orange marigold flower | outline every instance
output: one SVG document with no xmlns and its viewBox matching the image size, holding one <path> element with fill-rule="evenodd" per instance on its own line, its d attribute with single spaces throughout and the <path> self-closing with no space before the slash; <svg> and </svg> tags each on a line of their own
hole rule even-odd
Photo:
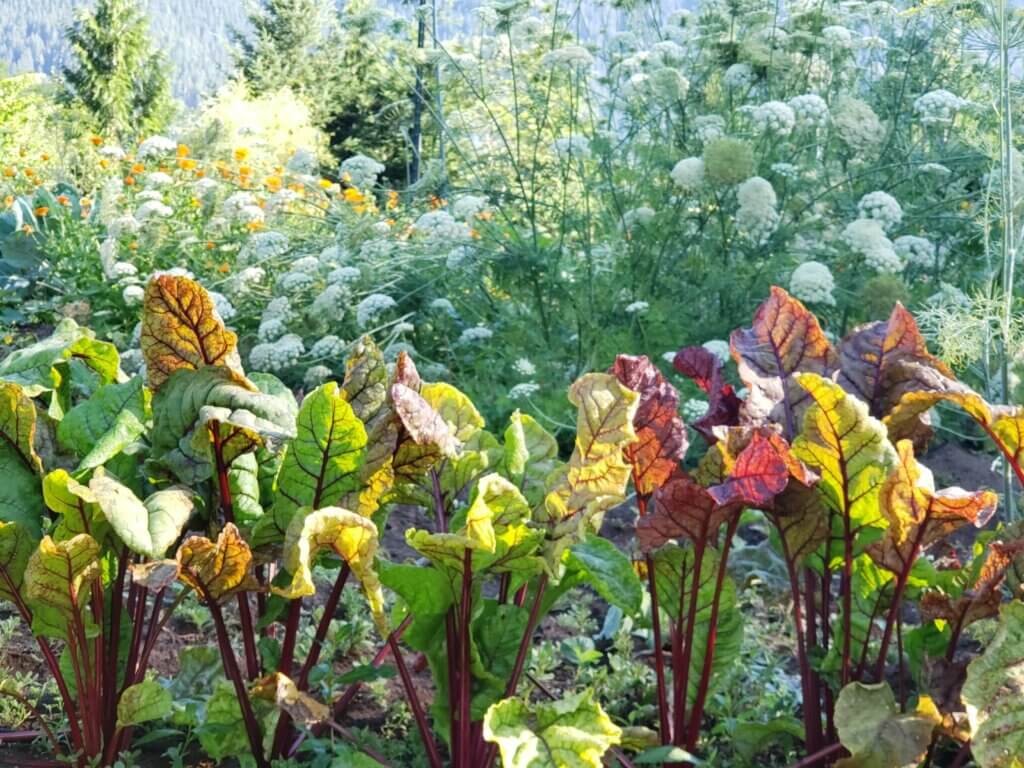
<svg viewBox="0 0 1024 768">
<path fill-rule="evenodd" d="M 49 160 L 49 155 L 46 153 L 42 153 L 40 156 L 42 161 L 45 162 Z"/>
<path fill-rule="evenodd" d="M 252 175 L 252 171 L 251 167 L 247 166 L 240 166 L 238 170 L 239 177 L 249 177 Z"/>
<path fill-rule="evenodd" d="M 196 178 L 204 178 L 206 174 L 205 170 L 201 168 L 196 168 L 194 173 L 195 173 Z"/>
<path fill-rule="evenodd" d="M 208 240 L 205 244 L 206 249 L 209 250 L 213 250 L 216 246 L 213 240 Z"/>
<path fill-rule="evenodd" d="M 135 162 L 131 167 L 131 172 L 136 174 L 145 172 L 145 165 L 139 162 Z"/>
<path fill-rule="evenodd" d="M 95 135 L 90 136 L 90 142 L 95 146 L 100 146 L 104 143 L 104 139 L 101 136 L 93 134 Z"/>
<path fill-rule="evenodd" d="M 34 230 L 32 226 L 28 224 L 24 224 L 21 228 L 22 233 L 27 236 L 32 234 Z"/>
<path fill-rule="evenodd" d="M 222 262 L 217 268 L 219 273 L 224 274 L 228 274 L 230 271 L 230 265 L 226 262 Z"/>
<path fill-rule="evenodd" d="M 30 178 L 34 176 L 35 175 L 35 171 L 31 168 L 25 168 L 23 172 L 25 176 Z"/>
<path fill-rule="evenodd" d="M 128 186 L 133 186 L 135 183 L 135 179 L 134 177 L 129 175 L 124 178 L 124 184 Z"/>
<path fill-rule="evenodd" d="M 264 181 L 265 187 L 270 191 L 276 193 L 282 188 L 282 179 L 278 176 L 269 176 Z"/>
<path fill-rule="evenodd" d="M 14 205 L 15 199 L 13 195 L 6 195 L 4 201 L 5 207 L 11 207 Z"/>
<path fill-rule="evenodd" d="M 8 178 L 13 177 L 17 174 L 13 167 L 8 166 L 3 169 L 3 175 Z"/>
<path fill-rule="evenodd" d="M 251 221 L 246 224 L 249 231 L 253 232 L 261 230 L 265 228 L 265 224 L 261 221 Z"/>
<path fill-rule="evenodd" d="M 68 206 L 70 203 L 70 198 L 66 194 L 62 194 L 55 197 L 58 203 L 63 206 Z"/>
<path fill-rule="evenodd" d="M 194 170 L 197 166 L 197 161 L 193 159 L 189 158 L 183 158 L 178 160 L 178 165 L 180 169 L 187 170 Z"/>
<path fill-rule="evenodd" d="M 39 206 L 34 209 L 34 214 L 38 217 L 44 217 L 48 215 L 49 211 L 49 207 L 45 206 Z"/>
<path fill-rule="evenodd" d="M 137 241 L 132 241 L 128 246 L 129 250 L 135 251 L 137 250 L 139 246 Z"/>
<path fill-rule="evenodd" d="M 387 194 L 388 198 L 386 206 L 387 206 L 387 209 L 392 210 L 397 208 L 399 204 L 399 193 L 394 190 L 389 190 Z"/>
<path fill-rule="evenodd" d="M 359 190 L 354 187 L 349 187 L 345 189 L 343 194 L 346 201 L 350 203 L 360 203 L 364 201 L 365 197 Z"/>
</svg>

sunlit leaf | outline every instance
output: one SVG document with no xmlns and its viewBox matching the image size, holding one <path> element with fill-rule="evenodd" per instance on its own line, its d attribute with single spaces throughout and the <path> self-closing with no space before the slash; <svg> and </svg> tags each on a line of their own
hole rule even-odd
<svg viewBox="0 0 1024 768">
<path fill-rule="evenodd" d="M 33 631 L 40 635 L 68 640 L 72 627 L 79 623 L 84 626 L 92 622 L 86 612 L 93 586 L 93 580 L 99 578 L 99 561 L 100 547 L 89 534 L 80 534 L 64 541 L 56 542 L 48 536 L 44 537 L 29 560 L 24 573 L 24 593 L 33 612 Z"/>
<path fill-rule="evenodd" d="M 980 569 L 972 581 L 958 593 L 949 594 L 934 590 L 926 591 L 920 602 L 920 609 L 923 617 L 928 620 L 946 620 L 957 626 L 965 627 L 979 620 L 997 616 L 1002 602 L 1002 589 L 1008 570 L 1016 558 L 1024 552 L 1024 541 L 1004 542 L 994 541 L 989 543 Z"/>
<path fill-rule="evenodd" d="M 742 403 L 734 391 L 732 386 L 726 382 L 723 373 L 723 364 L 718 356 L 701 346 L 693 346 L 680 349 L 674 357 L 673 365 L 680 373 L 690 379 L 708 395 L 708 408 L 705 414 L 691 424 L 705 439 L 710 445 L 718 439 L 714 431 L 716 427 L 738 425 Z"/>
<path fill-rule="evenodd" d="M 794 378 L 797 373 L 811 373 L 827 377 L 836 368 L 838 358 L 815 317 L 803 304 L 778 287 L 772 286 L 769 298 L 757 309 L 751 328 L 733 330 L 730 342 L 733 354 L 738 361 L 740 377 L 752 392 L 756 390 L 775 406 L 774 421 L 786 425 L 786 435 L 790 437 L 799 431 L 803 412 L 808 404 L 808 393 Z"/>
<path fill-rule="evenodd" d="M 538 490 L 542 490 L 544 481 L 556 467 L 558 454 L 558 444 L 555 438 L 532 417 L 517 410 L 510 417 L 504 436 L 502 471 L 514 482 L 522 486 L 524 494 L 533 507 L 540 501 Z"/>
<path fill-rule="evenodd" d="M 121 694 L 117 706 L 117 727 L 122 728 L 141 724 L 155 720 L 161 720 L 170 716 L 172 709 L 172 695 L 170 691 L 162 686 L 155 680 L 150 679 L 127 687 Z"/>
<path fill-rule="evenodd" d="M 197 591 L 203 600 L 211 599 L 220 602 L 225 598 L 238 592 L 257 589 L 259 585 L 252 573 L 252 554 L 250 548 L 241 537 L 236 526 L 229 523 L 223 528 L 215 543 L 205 537 L 194 535 L 187 538 L 178 549 L 176 558 L 178 563 L 180 580 Z"/>
<path fill-rule="evenodd" d="M 237 349 L 237 335 L 226 329 L 207 291 L 196 282 L 184 276 L 160 275 L 151 279 L 145 290 L 140 345 L 145 359 L 148 386 L 157 392 L 174 372 L 182 369 L 195 370 L 205 367 L 221 367 L 230 372 L 232 381 L 247 389 L 256 390 L 256 386 L 245 377 Z"/>
<path fill-rule="evenodd" d="M 43 502 L 40 486 L 42 463 L 35 450 L 36 422 L 35 406 L 18 384 L 0 381 L 0 476 L 4 477 L 0 485 L 0 521 L 21 523 L 29 532 L 36 534 L 41 532 Z"/>
<path fill-rule="evenodd" d="M 61 541 L 82 533 L 90 534 L 99 544 L 103 545 L 110 533 L 110 526 L 105 517 L 93 491 L 87 486 L 75 480 L 66 470 L 58 469 L 49 473 L 44 477 L 42 487 L 46 507 L 61 516 L 52 535 L 56 540 Z"/>
<path fill-rule="evenodd" d="M 308 694 L 299 690 L 294 681 L 285 675 L 277 672 L 257 681 L 252 688 L 253 697 L 269 701 L 289 715 L 292 721 L 304 727 L 309 728 L 328 719 L 331 713 L 329 708 Z"/>
<path fill-rule="evenodd" d="M 373 616 L 382 636 L 387 636 L 389 629 L 384 612 L 383 592 L 374 565 L 378 544 L 377 528 L 371 520 L 355 513 L 337 507 L 326 507 L 313 511 L 299 510 L 292 519 L 286 534 L 283 564 L 292 577 L 291 583 L 285 588 L 274 588 L 274 592 L 290 599 L 314 595 L 316 591 L 312 576 L 312 569 L 317 555 L 322 551 L 332 551 L 344 560 L 361 583 Z"/>
<path fill-rule="evenodd" d="M 71 408 L 58 425 L 57 434 L 60 443 L 80 457 L 79 470 L 86 470 L 101 466 L 145 434 L 149 407 L 149 392 L 144 388 L 142 377 L 136 377 L 126 382 L 109 384 L 101 387 L 88 399 Z"/>
<path fill-rule="evenodd" d="M 30 557 L 36 548 L 37 541 L 25 527 L 17 523 L 0 522 L 0 600 L 15 602 L 15 593 L 20 593 L 22 586 L 26 567 Z"/>
<path fill-rule="evenodd" d="M 782 453 L 789 454 L 788 448 L 779 437 L 780 444 L 776 445 L 762 433 L 754 433 L 749 443 L 738 455 L 724 482 L 708 489 L 708 493 L 720 505 L 735 503 L 762 509 L 774 507 L 774 498 L 784 490 L 791 480 L 790 468 Z"/>
<path fill-rule="evenodd" d="M 13 352 L 0 362 L 0 380 L 20 385 L 31 398 L 61 386 L 62 374 L 58 367 L 74 359 L 96 374 L 101 385 L 115 380 L 119 364 L 118 353 L 111 343 L 95 341 L 93 331 L 80 327 L 73 319 L 65 318 L 59 322 L 50 336 Z"/>
<path fill-rule="evenodd" d="M 603 755 L 621 740 L 621 731 L 594 700 L 588 691 L 553 702 L 528 703 L 517 699 L 506 699 L 490 707 L 484 719 L 483 732 L 485 740 L 499 745 L 503 765 L 507 768 L 601 768 Z"/>
<path fill-rule="evenodd" d="M 666 482 L 685 455 L 687 447 L 686 428 L 678 413 L 679 398 L 677 392 L 648 358 L 619 355 L 610 371 L 625 387 L 638 393 L 640 397 L 633 424 L 637 439 L 623 449 L 626 460 L 632 465 L 633 479 L 638 493 L 648 495 Z"/>
<path fill-rule="evenodd" d="M 700 544 L 708 541 L 731 516 L 739 514 L 740 506 L 733 504 L 720 505 L 707 490 L 685 475 L 678 474 L 654 494 L 651 512 L 637 521 L 636 532 L 638 541 L 645 552 L 655 549 L 672 540 L 685 539 Z"/>
</svg>

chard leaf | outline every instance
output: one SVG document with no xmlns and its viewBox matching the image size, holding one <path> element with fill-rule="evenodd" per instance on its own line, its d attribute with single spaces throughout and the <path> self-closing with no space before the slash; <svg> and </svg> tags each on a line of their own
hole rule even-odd
<svg viewBox="0 0 1024 768">
<path fill-rule="evenodd" d="M 821 376 L 831 375 L 839 360 L 815 317 L 803 304 L 778 287 L 772 286 L 769 298 L 757 309 L 751 328 L 733 330 L 730 342 L 733 354 L 738 362 L 740 376 L 753 395 L 766 401 L 765 409 L 774 411 L 773 420 L 786 425 L 786 436 L 792 437 L 799 430 L 803 412 L 809 403 L 806 387 L 801 387 L 794 378 L 797 373 L 812 373 Z"/>
<path fill-rule="evenodd" d="M 149 392 L 144 388 L 142 377 L 136 377 L 126 382 L 108 384 L 100 387 L 91 397 L 72 408 L 58 424 L 57 437 L 62 446 L 72 451 L 80 457 L 79 470 L 88 470 L 102 465 L 145 434 L 147 417 L 149 409 Z"/>
<path fill-rule="evenodd" d="M 610 371 L 624 386 L 640 395 L 638 406 L 633 419 L 636 440 L 624 448 L 625 459 L 631 464 L 634 484 L 639 494 L 649 495 L 667 481 L 684 457 L 687 449 L 686 427 L 678 414 L 679 400 L 678 393 L 646 356 L 619 355 Z"/>
<path fill-rule="evenodd" d="M 145 290 L 140 345 L 146 363 L 147 383 L 154 392 L 159 391 L 175 371 L 196 370 L 206 367 L 222 367 L 229 375 L 229 379 L 243 388 L 253 391 L 257 388 L 245 376 L 237 349 L 237 335 L 226 329 L 207 291 L 198 283 L 184 276 L 161 275 L 151 279 Z"/>
<path fill-rule="evenodd" d="M 589 531 L 599 528 L 605 511 L 624 500 L 631 470 L 624 457 L 624 448 L 635 441 L 633 421 L 639 402 L 639 395 L 624 386 L 612 375 L 592 373 L 583 376 L 570 387 L 569 399 L 578 409 L 577 433 L 574 451 L 568 464 L 556 471 L 548 480 L 548 490 L 543 507 L 535 511 L 535 520 L 546 526 L 548 543 L 545 554 L 546 567 L 554 571 L 564 549 L 581 538 Z"/>
<path fill-rule="evenodd" d="M 777 495 L 787 487 L 791 478 L 791 470 L 785 457 L 792 458 L 787 445 L 777 434 L 770 437 L 755 431 L 749 443 L 736 458 L 725 481 L 709 489 L 708 493 L 718 505 L 737 503 L 760 509 L 771 508 Z"/>
<path fill-rule="evenodd" d="M 533 508 L 542 500 L 544 481 L 557 466 L 558 444 L 554 437 L 532 417 L 517 410 L 512 414 L 504 434 L 504 445 L 501 471 L 521 489 Z"/>
<path fill-rule="evenodd" d="M 980 768 L 1013 768 L 1024 751 L 1024 664 L 1021 657 L 1021 649 L 1024 645 L 1024 603 L 1013 601 L 1001 607 L 999 628 L 982 655 L 974 659 L 967 667 L 967 679 L 961 691 L 971 729 L 971 751 Z"/>
<path fill-rule="evenodd" d="M 0 381 L 0 474 L 3 478 L 0 488 L 0 519 L 6 522 L 17 522 L 36 535 L 41 534 L 43 503 L 40 486 L 42 463 L 34 448 L 36 432 L 36 412 L 34 404 L 18 384 Z"/>
<path fill-rule="evenodd" d="M 274 515 L 287 529 L 287 523 L 299 508 L 317 509 L 336 505 L 349 493 L 359 490 L 361 483 L 360 471 L 366 458 L 367 435 L 363 424 L 358 418 L 336 383 L 328 382 L 310 393 L 302 403 L 297 420 L 297 437 L 286 449 L 277 484 Z"/>
<path fill-rule="evenodd" d="M 888 439 L 884 425 L 869 415 L 866 405 L 847 393 L 836 383 L 815 374 L 797 374 L 796 379 L 809 395 L 812 404 L 807 408 L 802 431 L 793 445 L 793 454 L 820 473 L 821 477 L 818 487 L 824 494 L 827 502 L 837 513 L 849 519 L 854 527 L 885 526 L 877 501 L 881 485 L 896 459 L 895 452 Z"/>
<path fill-rule="evenodd" d="M 65 318 L 59 322 L 50 336 L 12 353 L 0 363 L 0 379 L 19 385 L 24 389 L 27 396 L 34 397 L 60 387 L 64 377 L 57 367 L 73 359 L 96 373 L 101 384 L 116 380 L 120 360 L 113 344 L 96 341 L 93 332 L 79 326 L 72 318 Z"/>
<path fill-rule="evenodd" d="M 155 492 L 143 502 L 135 496 L 134 492 L 98 468 L 88 487 L 114 532 L 129 549 L 150 558 L 162 559 L 170 546 L 175 542 L 195 510 L 192 491 L 182 487 L 171 488 Z"/>
<path fill-rule="evenodd" d="M 718 504 L 710 492 L 685 475 L 679 474 L 655 493 L 653 508 L 648 514 L 638 520 L 636 528 L 637 539 L 643 551 L 650 551 L 672 540 L 685 539 L 698 544 L 708 541 L 730 517 L 739 513 L 740 507 L 732 503 L 725 505 Z"/>
<path fill-rule="evenodd" d="M 263 507 L 261 503 L 261 492 L 259 480 L 259 465 L 256 453 L 248 453 L 235 458 L 228 470 L 228 485 L 231 495 L 233 512 L 237 521 L 242 524 L 250 524 L 262 518 L 264 513 Z"/>
<path fill-rule="evenodd" d="M 204 717 L 196 731 L 204 753 L 216 761 L 250 755 L 251 750 L 239 701 L 232 683 L 222 678 L 214 685 L 212 694 L 206 702 Z"/>
<path fill-rule="evenodd" d="M 643 595 L 643 588 L 629 558 L 608 540 L 595 535 L 588 535 L 584 540 L 571 546 L 567 553 L 567 567 L 582 572 L 586 581 L 592 585 L 597 593 L 611 604 L 617 606 L 629 615 L 635 615 L 640 612 Z"/>
<path fill-rule="evenodd" d="M 387 368 L 382 354 L 369 336 L 362 338 L 346 361 L 346 370 L 341 393 L 351 405 L 354 412 L 361 421 L 367 423 L 385 408 L 387 401 Z"/>
<path fill-rule="evenodd" d="M 300 691 L 294 682 L 287 676 L 277 672 L 259 680 L 253 685 L 252 694 L 254 698 L 267 700 L 289 715 L 294 722 L 306 728 L 310 728 L 329 719 L 331 713 L 330 709 L 307 693 Z"/>
<path fill-rule="evenodd" d="M 99 578 L 99 561 L 100 547 L 89 534 L 80 534 L 64 541 L 56 542 L 48 536 L 44 537 L 28 561 L 24 575 L 24 594 L 33 614 L 32 632 L 41 635 L 70 641 L 70 627 L 78 622 L 90 627 L 93 623 L 87 612 L 93 579 Z"/>
<path fill-rule="evenodd" d="M 915 768 L 923 758 L 931 742 L 933 730 L 941 720 L 930 698 L 922 696 L 916 712 L 901 714 L 888 683 L 869 685 L 853 681 L 841 690 L 837 701 L 835 718 L 841 743 L 852 755 L 837 762 L 837 768 Z"/>
<path fill-rule="evenodd" d="M 394 383 L 390 390 L 391 399 L 400 427 L 394 461 L 396 480 L 412 482 L 433 467 L 444 457 L 453 457 L 457 454 L 461 446 L 448 422 L 423 395 L 402 383 Z"/>
<path fill-rule="evenodd" d="M 883 539 L 870 545 L 867 551 L 875 562 L 895 573 L 900 574 L 917 555 L 967 523 L 983 528 L 995 511 L 999 497 L 991 491 L 968 492 L 956 487 L 936 492 L 931 472 L 916 462 L 911 441 L 903 440 L 898 443 L 898 460 L 892 472 L 882 485 L 880 496 L 881 510 L 889 524 Z"/>
<path fill-rule="evenodd" d="M 978 393 L 937 367 L 908 360 L 891 365 L 887 371 L 885 385 L 889 393 L 888 397 L 894 404 L 888 411 L 884 420 L 891 440 L 911 439 L 918 449 L 922 449 L 931 437 L 932 431 L 929 425 L 928 411 L 941 401 L 950 402 L 961 408 L 984 428 L 990 427 L 999 409 L 993 409 Z"/>
<path fill-rule="evenodd" d="M 507 768 L 601 768 L 603 755 L 613 746 L 620 743 L 622 732 L 593 699 L 591 693 L 585 692 L 558 701 L 533 704 L 517 699 L 506 699 L 490 707 L 484 719 L 483 732 L 485 740 L 499 745 L 503 765 Z"/>
<path fill-rule="evenodd" d="M 159 684 L 156 680 L 148 679 L 140 683 L 127 687 L 120 696 L 117 706 L 117 727 L 121 728 L 138 725 L 155 720 L 160 720 L 168 718 L 172 711 L 172 695 L 170 691 Z"/>
<path fill-rule="evenodd" d="M 977 621 L 998 616 L 1002 599 L 1002 588 L 1009 569 L 1024 552 L 1024 539 L 1006 543 L 995 541 L 989 543 L 980 567 L 975 575 L 965 574 L 970 580 L 967 584 L 955 585 L 947 592 L 929 590 L 921 597 L 920 608 L 923 617 L 928 620 L 944 620 L 965 627 Z"/>
<path fill-rule="evenodd" d="M 888 320 L 869 323 L 856 328 L 843 338 L 839 346 L 840 373 L 838 383 L 849 392 L 868 404 L 871 415 L 880 419 L 895 404 L 890 389 L 893 382 L 890 371 L 893 367 L 906 362 L 913 362 L 933 368 L 945 376 L 953 377 L 952 371 L 940 360 L 928 352 L 926 343 L 911 313 L 897 301 Z"/>
<path fill-rule="evenodd" d="M 93 491 L 87 486 L 80 483 L 68 474 L 66 470 L 58 469 L 49 473 L 44 477 L 42 487 L 46 507 L 61 516 L 53 535 L 56 540 L 61 541 L 82 533 L 90 534 L 101 545 L 105 544 L 110 532 L 110 526 L 106 519 Z"/>
<path fill-rule="evenodd" d="M 0 599 L 15 603 L 17 594 L 22 590 L 25 571 L 30 558 L 36 547 L 36 540 L 27 528 L 18 523 L 10 522 L 0 522 Z"/>
<path fill-rule="evenodd" d="M 715 431 L 718 427 L 738 425 L 740 412 L 743 403 L 735 393 L 731 385 L 727 383 L 723 375 L 723 364 L 717 355 L 700 346 L 693 346 L 680 349 L 673 358 L 673 364 L 677 371 L 691 380 L 708 395 L 708 411 L 691 425 L 711 446 L 718 440 Z"/>
<path fill-rule="evenodd" d="M 215 543 L 204 537 L 196 535 L 188 537 L 178 549 L 176 558 L 179 566 L 179 580 L 198 592 L 201 599 L 221 602 L 226 598 L 239 592 L 255 590 L 259 585 L 252 573 L 252 554 L 250 548 L 241 537 L 236 526 L 229 523 L 221 531 Z"/>
<path fill-rule="evenodd" d="M 378 536 L 376 527 L 372 521 L 353 512 L 335 507 L 326 507 L 315 511 L 304 509 L 296 512 L 288 528 L 285 540 L 283 566 L 292 576 L 292 582 L 284 588 L 273 587 L 274 593 L 290 599 L 314 595 L 316 590 L 312 577 L 312 569 L 317 555 L 324 550 L 332 551 L 344 560 L 361 583 L 377 627 L 384 638 L 390 632 L 384 610 L 384 600 L 382 588 L 374 567 L 374 561 L 378 547 Z"/>
<path fill-rule="evenodd" d="M 153 401 L 154 425 L 152 436 L 152 457 L 172 470 L 183 483 L 192 484 L 209 478 L 213 471 L 206 445 L 208 429 L 203 417 L 211 414 L 210 407 L 225 409 L 231 413 L 226 419 L 233 423 L 247 424 L 254 432 L 264 428 L 278 440 L 281 434 L 294 435 L 294 414 L 291 403 L 285 398 L 248 389 L 238 383 L 227 369 L 220 367 L 207 367 L 196 371 L 184 369 L 173 373 L 156 394 Z"/>
</svg>

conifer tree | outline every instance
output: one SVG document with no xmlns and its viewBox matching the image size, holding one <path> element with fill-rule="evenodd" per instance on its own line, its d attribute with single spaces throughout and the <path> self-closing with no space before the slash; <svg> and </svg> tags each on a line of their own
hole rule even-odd
<svg viewBox="0 0 1024 768">
<path fill-rule="evenodd" d="M 81 105 L 94 119 L 99 131 L 127 139 L 161 129 L 169 119 L 172 109 L 167 65 L 164 56 L 153 48 L 149 35 L 147 18 L 136 0 L 98 0 L 94 9 L 80 11 L 66 33 L 73 64 L 64 69 L 64 96 L 69 103 Z"/>
</svg>

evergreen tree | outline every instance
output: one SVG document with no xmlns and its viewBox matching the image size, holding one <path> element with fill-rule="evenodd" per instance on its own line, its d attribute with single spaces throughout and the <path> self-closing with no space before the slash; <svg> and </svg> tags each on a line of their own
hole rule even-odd
<svg viewBox="0 0 1024 768">
<path fill-rule="evenodd" d="M 153 50 L 148 31 L 148 21 L 136 0 L 98 0 L 95 9 L 81 11 L 65 33 L 71 50 L 73 65 L 64 69 L 65 97 L 69 103 L 81 105 L 94 117 L 98 130 L 126 139 L 163 128 L 172 111 L 167 65 L 162 54 Z"/>
<path fill-rule="evenodd" d="M 245 34 L 236 30 L 231 33 L 237 49 L 235 53 L 235 64 L 253 92 L 259 94 L 289 86 L 297 94 L 309 96 L 316 94 L 324 79 L 330 54 L 330 42 L 335 30 L 333 9 L 327 0 L 263 0 L 262 4 L 254 7 L 249 16 L 251 33 Z"/>
</svg>

